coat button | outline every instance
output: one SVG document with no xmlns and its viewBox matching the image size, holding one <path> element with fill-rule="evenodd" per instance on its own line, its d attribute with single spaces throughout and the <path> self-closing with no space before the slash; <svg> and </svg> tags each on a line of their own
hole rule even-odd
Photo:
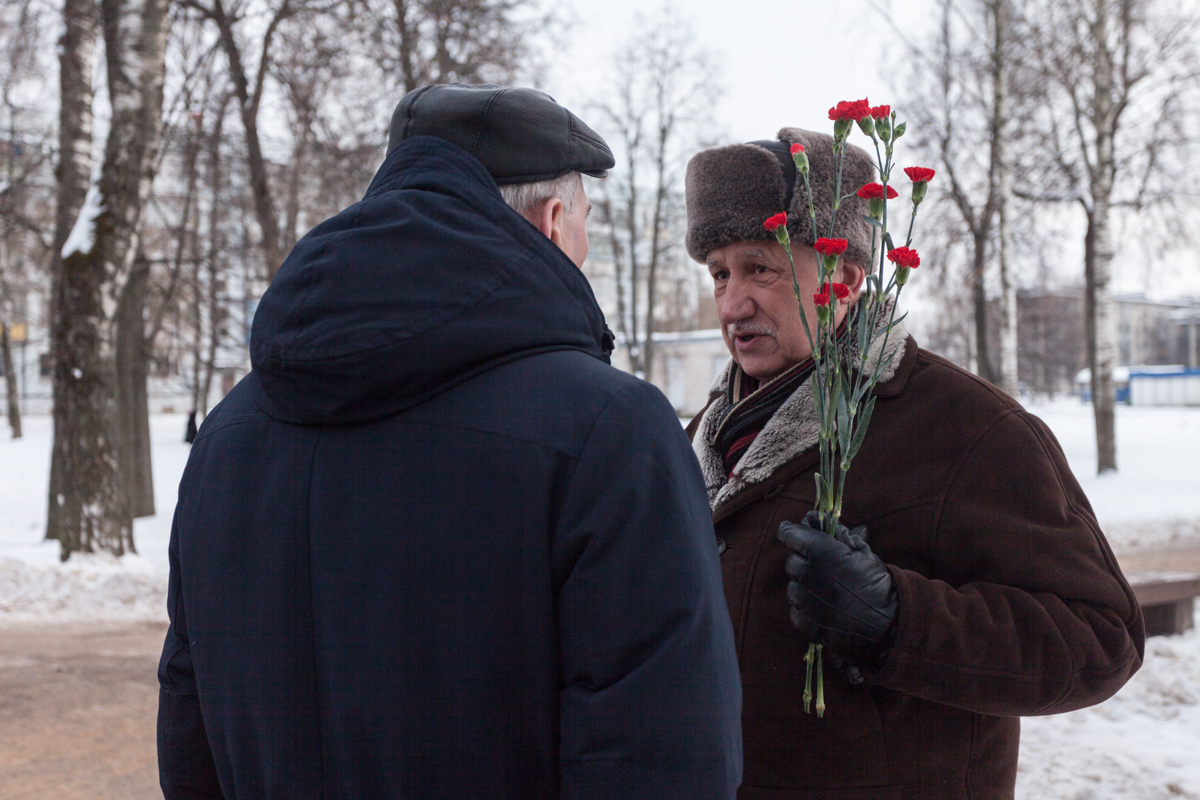
<svg viewBox="0 0 1200 800">
<path fill-rule="evenodd" d="M 722 554 L 726 551 L 727 547 L 726 543 L 722 538 L 717 538 L 716 542 L 717 544 L 717 551 L 718 555 Z"/>
</svg>

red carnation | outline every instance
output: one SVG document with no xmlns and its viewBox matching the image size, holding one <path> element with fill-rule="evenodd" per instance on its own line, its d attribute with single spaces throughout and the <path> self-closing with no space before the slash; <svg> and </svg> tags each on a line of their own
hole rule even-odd
<svg viewBox="0 0 1200 800">
<path fill-rule="evenodd" d="M 841 283 L 831 283 L 833 293 L 839 300 L 846 299 L 850 293 L 849 287 Z"/>
<path fill-rule="evenodd" d="M 857 195 L 861 198 L 869 200 L 876 199 L 882 199 L 884 187 L 878 183 L 871 183 L 863 186 L 857 191 Z M 887 188 L 887 199 L 891 200 L 898 197 L 898 193 L 889 185 Z"/>
<path fill-rule="evenodd" d="M 920 258 L 918 252 L 908 247 L 897 247 L 887 253 L 887 259 L 901 267 L 910 268 L 917 268 L 920 264 Z"/>
<path fill-rule="evenodd" d="M 786 212 L 780 212 L 767 219 L 763 224 L 767 231 L 773 232 L 782 226 L 786 226 L 787 220 L 787 216 Z"/>
<path fill-rule="evenodd" d="M 830 109 L 829 114 L 829 119 L 834 121 L 843 120 L 852 120 L 857 122 L 871 115 L 871 109 L 868 99 L 865 98 L 857 101 L 839 101 L 836 106 Z"/>
<path fill-rule="evenodd" d="M 830 294 L 827 292 L 822 292 L 814 294 L 814 303 L 818 308 L 830 305 Z"/>
<path fill-rule="evenodd" d="M 790 153 L 793 157 L 799 153 L 804 153 L 805 149 L 802 144 L 797 143 L 793 143 L 790 147 Z"/>
<path fill-rule="evenodd" d="M 928 182 L 934 177 L 935 172 L 932 168 L 918 167 L 909 167 L 904 169 L 904 173 L 914 182 Z"/>
<path fill-rule="evenodd" d="M 825 256 L 840 256 L 845 252 L 848 246 L 848 239 L 840 239 L 818 238 L 814 244 L 814 249 L 819 253 Z"/>
<path fill-rule="evenodd" d="M 880 119 L 887 118 L 891 112 L 890 105 L 879 105 L 881 106 L 872 107 L 869 112 L 870 116 L 876 119 Z"/>
</svg>

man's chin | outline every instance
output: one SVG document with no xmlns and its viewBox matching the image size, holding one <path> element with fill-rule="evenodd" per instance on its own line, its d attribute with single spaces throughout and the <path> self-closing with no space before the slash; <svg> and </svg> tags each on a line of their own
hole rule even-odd
<svg viewBox="0 0 1200 800">
<path fill-rule="evenodd" d="M 764 383 L 782 372 L 788 366 L 781 363 L 779 359 L 750 356 L 743 354 L 735 354 L 733 359 L 742 369 L 746 374 L 762 383 Z"/>
</svg>

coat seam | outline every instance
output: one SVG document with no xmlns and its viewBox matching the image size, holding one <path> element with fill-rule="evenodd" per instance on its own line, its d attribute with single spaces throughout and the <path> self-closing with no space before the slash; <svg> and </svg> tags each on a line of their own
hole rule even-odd
<svg viewBox="0 0 1200 800">
<path fill-rule="evenodd" d="M 963 455 L 948 478 L 940 497 L 940 501 L 936 503 L 931 522 L 931 545 L 933 574 L 943 574 L 940 568 L 941 560 L 940 533 L 941 519 L 948 497 L 966 464 L 972 457 L 975 451 L 986 437 L 991 432 L 1012 414 L 1016 413 L 1017 409 L 1006 408 L 1002 414 L 991 424 L 982 429 L 976 437 L 965 450 Z"/>
<path fill-rule="evenodd" d="M 1048 459 L 1063 494 L 1067 499 L 1067 506 L 1072 513 L 1084 522 L 1091 533 L 1093 540 L 1097 545 L 1111 575 L 1124 577 L 1105 539 L 1094 514 L 1079 506 L 1066 490 L 1064 481 L 1058 466 L 1053 459 Z M 1044 454 L 1048 454 L 1050 449 L 1045 440 L 1045 432 L 1027 421 L 1023 420 L 1035 436 Z M 1136 619 L 1139 605 L 1126 581 L 1122 580 L 1122 589 Z"/>
<path fill-rule="evenodd" d="M 313 445 L 310 459 L 307 492 L 308 498 L 305 515 L 305 526 L 307 542 L 308 570 L 311 621 L 312 627 L 311 642 L 313 650 L 313 664 L 314 692 L 317 742 L 320 755 L 320 778 L 321 796 L 326 797 L 326 777 L 325 772 L 326 758 L 325 745 L 322 729 L 319 671 L 319 666 L 316 654 L 318 652 L 316 603 L 314 585 L 311 522 L 312 518 L 313 484 L 315 476 L 315 463 L 321 440 L 325 435 L 324 431 L 318 430 Z"/>
<path fill-rule="evenodd" d="M 566 500 L 572 494 L 579 467 L 587 450 L 600 419 L 604 416 L 618 398 L 635 389 L 640 388 L 639 384 L 632 384 L 613 394 L 594 417 L 578 453 L 574 454 L 566 453 L 568 455 L 573 455 L 575 462 L 563 494 L 564 502 L 558 517 L 555 521 L 554 530 L 558 531 L 562 524 L 562 515 L 567 514 L 567 505 Z"/>
</svg>

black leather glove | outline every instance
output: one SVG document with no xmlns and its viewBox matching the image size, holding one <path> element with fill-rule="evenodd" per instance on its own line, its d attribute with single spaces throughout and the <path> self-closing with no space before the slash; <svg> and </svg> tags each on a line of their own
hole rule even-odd
<svg viewBox="0 0 1200 800">
<path fill-rule="evenodd" d="M 874 672 L 880 668 L 891 642 L 898 611 L 898 598 L 894 581 L 882 560 L 872 552 L 865 540 L 865 526 L 849 531 L 839 524 L 833 537 L 820 530 L 816 511 L 809 513 L 801 524 L 781 522 L 778 536 L 792 552 L 785 561 L 785 570 L 790 579 L 787 588 L 792 623 L 809 641 L 821 644 L 852 662 L 844 672 L 856 683 L 854 665 Z"/>
</svg>

